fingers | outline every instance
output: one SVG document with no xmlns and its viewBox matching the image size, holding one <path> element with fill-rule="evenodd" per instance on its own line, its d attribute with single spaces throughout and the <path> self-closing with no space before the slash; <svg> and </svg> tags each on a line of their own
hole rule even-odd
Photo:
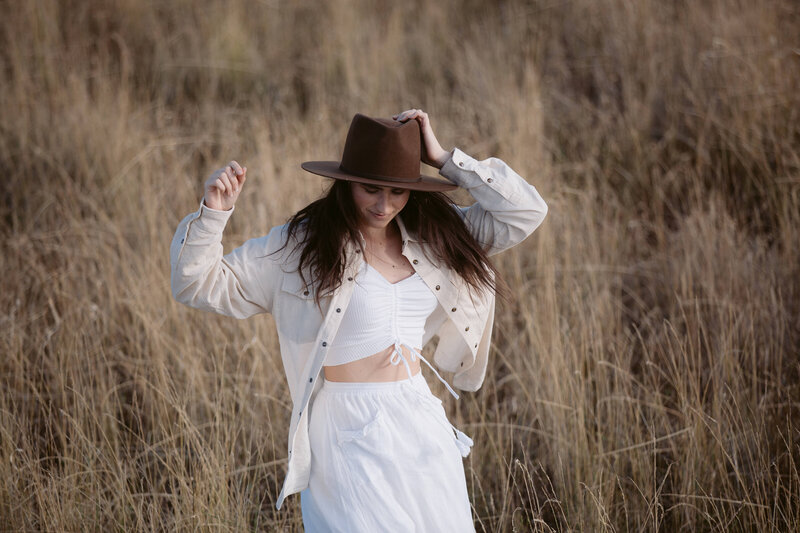
<svg viewBox="0 0 800 533">
<path fill-rule="evenodd" d="M 421 155 L 421 160 L 426 163 L 441 169 L 446 159 L 447 154 L 442 148 L 433 131 L 431 123 L 428 114 L 420 109 L 409 109 L 395 115 L 392 118 L 400 122 L 404 122 L 408 120 L 414 119 L 419 122 L 421 133 L 423 140 L 423 152 Z"/>
<path fill-rule="evenodd" d="M 238 176 L 243 174 L 243 170 L 239 163 L 234 160 L 232 160 L 228 165 L 228 166 L 234 174 L 234 175 Z"/>
<path fill-rule="evenodd" d="M 241 190 L 246 178 L 247 169 L 235 161 L 231 161 L 226 166 L 215 171 L 206 183 L 209 190 L 216 188 L 220 194 L 228 197 L 235 198 Z"/>
<path fill-rule="evenodd" d="M 230 185 L 230 190 L 229 194 L 238 193 L 246 178 L 246 167 L 241 167 L 237 161 L 231 161 L 228 166 L 223 169 L 224 173 Z"/>
<path fill-rule="evenodd" d="M 222 194 L 229 195 L 233 195 L 233 186 L 228 175 L 224 172 L 220 174 L 215 182 L 215 186 L 219 189 Z"/>
<path fill-rule="evenodd" d="M 411 109 L 402 112 L 393 116 L 392 118 L 400 122 L 404 122 L 411 119 L 420 119 L 424 124 L 428 119 L 428 114 L 423 111 L 419 109 Z"/>
<path fill-rule="evenodd" d="M 238 180 L 234 176 L 233 171 L 228 167 L 221 170 L 215 183 L 222 193 L 230 196 L 237 192 L 238 186 Z"/>
<path fill-rule="evenodd" d="M 223 175 L 225 179 L 225 181 L 227 188 L 227 194 L 233 194 L 237 192 L 238 186 L 238 181 L 235 177 L 235 173 L 230 167 L 226 167 Z"/>
<path fill-rule="evenodd" d="M 226 186 L 222 180 L 221 178 L 217 178 L 213 184 L 214 187 L 218 189 L 221 194 L 226 194 Z"/>
</svg>

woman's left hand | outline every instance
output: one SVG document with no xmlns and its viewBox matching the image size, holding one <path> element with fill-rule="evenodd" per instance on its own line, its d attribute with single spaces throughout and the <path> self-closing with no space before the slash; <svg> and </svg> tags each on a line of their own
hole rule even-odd
<svg viewBox="0 0 800 533">
<path fill-rule="evenodd" d="M 407 120 L 414 119 L 418 121 L 423 139 L 423 146 L 424 148 L 421 161 L 436 168 L 441 168 L 447 161 L 451 154 L 442 148 L 433 132 L 428 114 L 419 109 L 409 109 L 391 117 L 399 122 L 406 122 Z"/>
</svg>

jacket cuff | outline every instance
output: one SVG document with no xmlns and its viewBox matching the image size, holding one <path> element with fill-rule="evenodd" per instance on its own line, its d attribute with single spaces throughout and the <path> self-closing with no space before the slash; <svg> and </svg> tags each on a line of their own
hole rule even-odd
<svg viewBox="0 0 800 533">
<path fill-rule="evenodd" d="M 478 185 L 482 184 L 479 176 L 473 172 L 468 172 L 474 169 L 477 161 L 473 158 L 457 148 L 452 149 L 451 156 L 440 169 L 439 174 L 456 184 L 460 187 L 469 189 Z"/>
<path fill-rule="evenodd" d="M 221 235 L 225 227 L 235 208 L 235 206 L 228 210 L 221 210 L 213 209 L 204 204 L 204 200 L 201 200 L 197 218 L 192 222 L 192 229 L 200 231 L 207 234 L 217 235 Z"/>
<path fill-rule="evenodd" d="M 484 161 L 478 161 L 457 148 L 454 148 L 451 156 L 439 171 L 441 175 L 461 187 L 469 190 L 484 186 L 488 187 L 507 199 L 513 197 L 514 191 L 514 184 L 506 175 L 509 169 L 505 163 L 495 158 L 490 158 Z"/>
</svg>

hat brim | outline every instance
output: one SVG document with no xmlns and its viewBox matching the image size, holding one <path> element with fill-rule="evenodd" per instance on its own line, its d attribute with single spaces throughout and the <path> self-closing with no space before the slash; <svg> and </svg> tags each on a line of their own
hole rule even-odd
<svg viewBox="0 0 800 533">
<path fill-rule="evenodd" d="M 340 169 L 340 163 L 337 161 L 308 161 L 301 164 L 302 168 L 311 173 L 331 178 L 379 186 L 422 191 L 445 191 L 457 189 L 459 186 L 448 181 L 427 176 L 421 174 L 419 181 L 393 181 L 367 178 L 350 174 L 345 172 Z"/>
</svg>

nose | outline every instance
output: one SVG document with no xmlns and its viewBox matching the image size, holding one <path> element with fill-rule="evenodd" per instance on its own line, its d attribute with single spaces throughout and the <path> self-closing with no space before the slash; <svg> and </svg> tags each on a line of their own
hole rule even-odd
<svg viewBox="0 0 800 533">
<path fill-rule="evenodd" d="M 380 213 L 384 213 L 389 203 L 389 191 L 383 190 L 379 195 L 376 202 L 376 208 Z"/>
</svg>

